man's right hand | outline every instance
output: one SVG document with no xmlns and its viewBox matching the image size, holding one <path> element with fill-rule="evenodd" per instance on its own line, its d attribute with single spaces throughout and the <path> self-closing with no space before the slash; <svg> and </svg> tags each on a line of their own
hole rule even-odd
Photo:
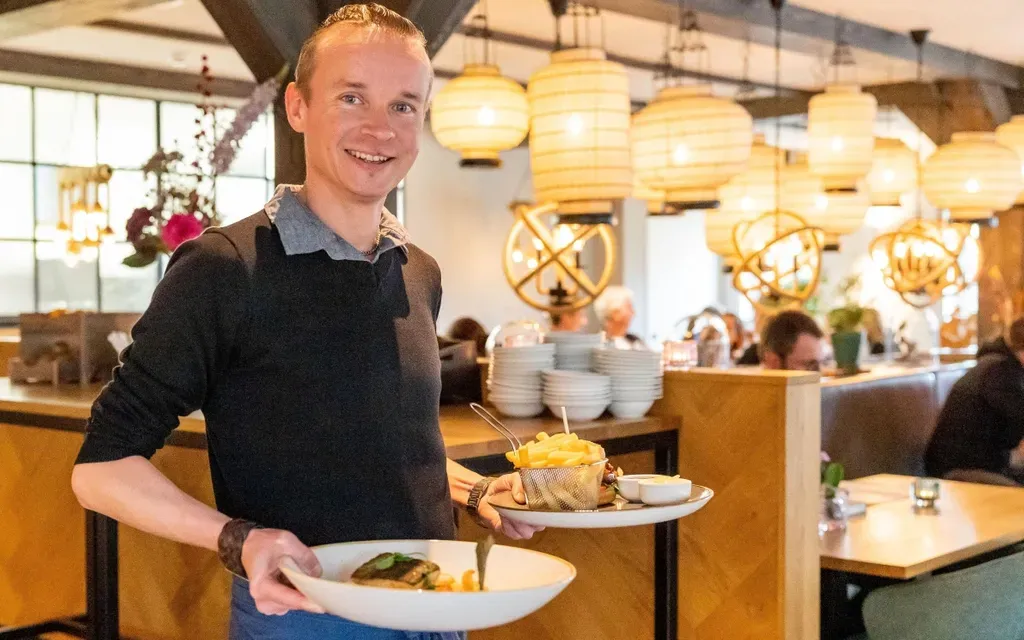
<svg viewBox="0 0 1024 640">
<path fill-rule="evenodd" d="M 279 566 L 284 558 L 291 557 L 301 570 L 312 576 L 320 577 L 322 570 L 318 560 L 312 551 L 290 532 L 277 529 L 253 529 L 246 538 L 242 548 L 242 563 L 249 578 L 249 590 L 259 612 L 268 615 L 282 615 L 292 610 L 303 610 L 313 613 L 324 613 L 323 609 L 296 590 L 283 582 Z"/>
</svg>

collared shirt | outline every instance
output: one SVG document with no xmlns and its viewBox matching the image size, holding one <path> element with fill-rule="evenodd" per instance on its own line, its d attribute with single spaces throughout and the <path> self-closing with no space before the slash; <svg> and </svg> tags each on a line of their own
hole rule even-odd
<svg viewBox="0 0 1024 640">
<path fill-rule="evenodd" d="M 328 227 L 306 204 L 302 185 L 281 184 L 264 208 L 265 213 L 278 230 L 286 255 L 314 253 L 323 249 L 333 260 L 368 261 L 374 263 L 386 251 L 397 248 L 407 253 L 408 233 L 395 216 L 386 210 L 382 211 L 378 246 L 372 256 L 363 253 Z"/>
</svg>

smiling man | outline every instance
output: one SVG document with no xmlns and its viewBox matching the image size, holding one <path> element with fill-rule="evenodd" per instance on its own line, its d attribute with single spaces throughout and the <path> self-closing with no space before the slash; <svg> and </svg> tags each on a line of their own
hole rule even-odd
<svg viewBox="0 0 1024 640">
<path fill-rule="evenodd" d="M 263 211 L 179 247 L 111 381 L 96 401 L 71 482 L 82 505 L 152 534 L 217 551 L 227 568 L 237 575 L 232 592 L 231 639 L 293 640 L 310 639 L 382 640 L 444 638 L 458 634 L 413 634 L 368 628 L 327 615 L 280 580 L 279 563 L 288 556 L 313 575 L 321 570 L 308 545 L 369 539 L 454 538 L 453 500 L 480 522 L 513 538 L 531 537 L 533 529 L 501 520 L 488 501 L 496 492 L 521 491 L 513 474 L 491 482 L 447 459 L 439 428 L 440 363 L 434 327 L 441 302 L 441 277 L 435 260 L 411 243 L 400 223 L 382 207 L 385 197 L 407 173 L 417 156 L 433 75 L 420 32 L 409 21 L 378 5 L 349 5 L 330 17 L 304 46 L 285 100 L 290 124 L 305 137 L 306 179 L 304 186 L 282 185 Z M 200 408 L 205 415 L 216 510 L 189 497 L 167 480 L 148 460 L 185 415 Z"/>
</svg>

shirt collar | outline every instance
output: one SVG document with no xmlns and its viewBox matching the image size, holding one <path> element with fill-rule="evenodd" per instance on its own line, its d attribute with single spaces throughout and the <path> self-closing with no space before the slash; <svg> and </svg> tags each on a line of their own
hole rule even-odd
<svg viewBox="0 0 1024 640">
<path fill-rule="evenodd" d="M 375 261 L 386 251 L 397 248 L 407 254 L 408 233 L 395 216 L 383 209 L 380 226 L 381 238 L 373 257 L 368 257 L 334 232 L 305 204 L 302 185 L 281 184 L 264 208 L 265 213 L 278 230 L 286 255 L 306 254 L 324 250 L 333 260 Z"/>
</svg>

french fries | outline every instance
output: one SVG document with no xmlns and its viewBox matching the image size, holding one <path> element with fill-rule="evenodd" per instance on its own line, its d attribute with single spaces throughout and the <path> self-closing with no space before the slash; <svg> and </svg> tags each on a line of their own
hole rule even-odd
<svg viewBox="0 0 1024 640">
<path fill-rule="evenodd" d="M 567 434 L 561 433 L 550 436 L 544 432 L 539 432 L 535 439 L 521 446 L 518 450 L 506 453 L 506 458 L 517 468 L 557 468 L 593 464 L 605 458 L 605 453 L 602 447 L 592 442 L 582 440 L 575 434 Z"/>
<path fill-rule="evenodd" d="M 459 581 L 455 577 L 449 574 L 441 573 L 434 583 L 433 590 L 444 592 L 475 592 L 480 591 L 479 582 L 476 578 L 476 571 L 472 570 L 466 570 Z"/>
</svg>

